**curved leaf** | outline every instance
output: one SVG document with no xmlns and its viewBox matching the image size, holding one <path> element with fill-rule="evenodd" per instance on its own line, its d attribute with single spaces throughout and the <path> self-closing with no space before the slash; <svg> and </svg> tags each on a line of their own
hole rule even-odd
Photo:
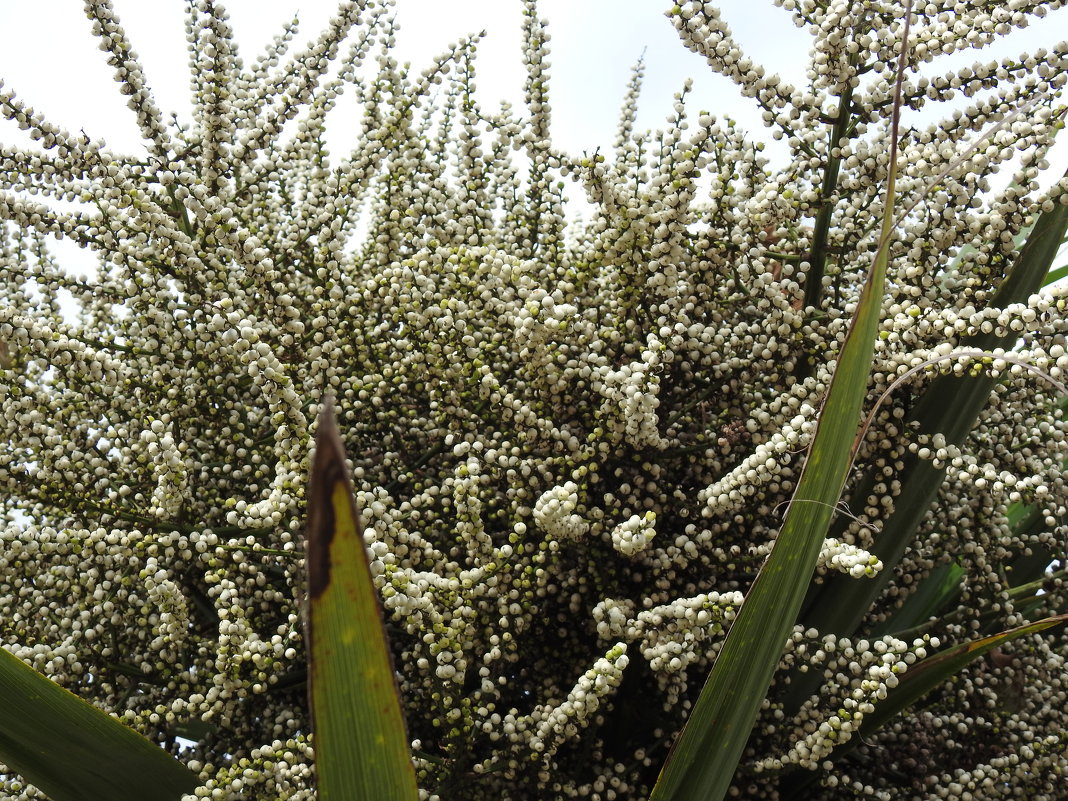
<svg viewBox="0 0 1068 801">
<path fill-rule="evenodd" d="M 860 582 L 841 576 L 832 576 L 813 593 L 802 618 L 805 625 L 826 633 L 851 635 L 883 591 L 916 534 L 942 483 L 945 471 L 911 457 L 901 478 L 902 488 L 893 509 L 870 551 L 883 562 L 884 569 L 870 581 Z M 941 376 L 933 380 L 911 415 L 922 433 L 942 433 L 949 444 L 961 446 L 987 402 L 997 380 L 983 376 Z M 1042 212 L 1017 255 L 1011 270 L 990 302 L 992 307 L 1003 308 L 1011 303 L 1023 301 L 1041 287 L 1068 229 L 1068 206 L 1058 204 L 1051 210 Z M 1012 349 L 1016 334 L 999 337 L 991 333 L 970 338 L 965 344 L 984 350 L 999 348 Z M 786 709 L 793 709 L 810 694 L 817 677 L 810 675 L 797 682 Z M 853 494 L 853 498 L 866 498 L 875 479 L 872 473 L 860 482 Z"/>
<path fill-rule="evenodd" d="M 859 728 L 847 743 L 835 749 L 833 756 L 835 760 L 843 758 L 883 726 L 908 709 L 927 694 L 952 677 L 977 658 L 997 647 L 1021 636 L 1039 632 L 1068 621 L 1068 613 L 1029 623 L 992 635 L 958 645 L 937 653 L 910 667 L 901 677 L 898 685 L 888 691 L 885 699 L 877 704 L 875 710 L 864 717 Z M 800 772 L 795 768 L 791 768 L 796 779 L 784 785 L 784 801 L 806 798 L 810 789 L 817 781 L 820 774 L 810 771 Z"/>
<path fill-rule="evenodd" d="M 176 801 L 200 785 L 196 775 L 161 748 L 115 719 L 38 673 L 6 650 L 0 650 L 0 761 L 55 801 L 113 801 L 117 799 L 139 799 L 143 801 Z"/>
</svg>

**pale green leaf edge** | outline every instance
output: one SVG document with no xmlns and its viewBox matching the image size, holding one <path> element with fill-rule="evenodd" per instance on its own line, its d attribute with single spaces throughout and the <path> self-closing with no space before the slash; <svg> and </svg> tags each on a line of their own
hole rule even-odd
<svg viewBox="0 0 1068 801">
<path fill-rule="evenodd" d="M 910 708 L 942 684 L 949 681 L 969 664 L 995 648 L 1025 635 L 1037 633 L 1068 622 L 1068 614 L 1061 614 L 1025 624 L 991 635 L 956 645 L 934 654 L 910 667 L 903 675 L 897 685 L 889 690 L 885 699 L 877 704 L 874 711 L 865 716 L 849 741 L 835 750 L 833 759 L 840 760 L 861 744 L 867 742 L 885 725 Z M 819 773 L 805 770 L 800 777 L 789 785 L 783 801 L 804 798 L 808 788 L 818 780 Z M 796 768 L 785 769 L 797 772 Z"/>
<path fill-rule="evenodd" d="M 877 705 L 875 711 L 864 718 L 860 728 L 860 740 L 868 736 L 976 659 L 994 648 L 1025 635 L 1037 633 L 1068 621 L 1068 614 L 1062 614 L 1032 622 L 969 642 L 963 643 L 933 655 L 911 667 L 904 673 L 897 687 L 890 690 L 885 701 Z"/>
</svg>

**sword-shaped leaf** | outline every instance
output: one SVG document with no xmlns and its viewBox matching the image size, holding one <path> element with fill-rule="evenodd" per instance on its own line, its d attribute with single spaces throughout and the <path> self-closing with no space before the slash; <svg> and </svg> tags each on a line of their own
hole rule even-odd
<svg viewBox="0 0 1068 801">
<path fill-rule="evenodd" d="M 319 801 L 366 800 L 383 801 L 417 801 L 418 792 L 401 705 L 382 617 L 370 570 L 359 516 L 331 404 L 327 403 L 320 415 L 311 478 L 308 490 L 308 518 L 306 536 L 308 677 Z"/>
<path fill-rule="evenodd" d="M 885 700 L 876 705 L 875 711 L 865 717 L 860 727 L 860 737 L 853 737 L 858 742 L 875 731 L 936 687 L 949 679 L 978 657 L 1005 643 L 1022 636 L 1039 632 L 1068 621 L 1068 614 L 1062 614 L 1022 625 L 1002 632 L 958 645 L 936 654 L 910 667 L 903 675 L 897 686 L 889 691 Z"/>
<path fill-rule="evenodd" d="M 728 791 L 745 745 L 803 601 L 849 469 L 873 359 L 874 345 L 880 320 L 894 216 L 897 141 L 901 88 L 907 48 L 901 47 L 891 129 L 891 146 L 885 204 L 877 251 L 863 287 L 830 384 L 798 483 L 773 549 L 746 596 L 685 727 L 673 745 L 651 795 L 651 801 L 720 801 Z M 911 5 L 906 5 L 903 41 L 907 43 Z"/>
<path fill-rule="evenodd" d="M 954 646 L 931 656 L 912 666 L 904 673 L 896 686 L 888 691 L 886 698 L 877 704 L 874 711 L 865 716 L 849 741 L 835 750 L 833 757 L 838 760 L 850 753 L 898 715 L 906 711 L 930 692 L 965 668 L 969 663 L 997 647 L 1024 635 L 1037 633 L 1068 621 L 1068 613 L 1028 623 L 993 635 Z M 784 801 L 792 801 L 805 798 L 811 786 L 818 780 L 819 773 L 806 771 L 785 787 Z"/>
<path fill-rule="evenodd" d="M 686 725 L 672 749 L 651 796 L 651 801 L 718 801 L 725 795 L 802 603 L 848 471 L 873 358 L 874 344 L 880 319 L 891 232 L 894 189 L 892 155 L 886 207 L 878 251 L 862 292 L 817 424 L 817 428 L 795 492 L 771 554 L 750 589 Z"/>
<path fill-rule="evenodd" d="M 894 511 L 886 521 L 871 551 L 884 564 L 884 569 L 869 581 L 862 582 L 831 576 L 814 594 L 803 617 L 804 624 L 823 632 L 851 635 L 882 592 L 917 532 L 941 485 L 945 470 L 933 467 L 931 462 L 910 459 L 901 480 L 902 489 L 895 501 Z M 913 412 L 920 433 L 942 433 L 948 443 L 958 446 L 963 443 L 988 400 L 996 380 L 985 375 L 977 376 L 941 376 L 933 381 Z M 1068 229 L 1068 206 L 1058 204 L 1052 210 L 1041 213 L 1018 254 L 1011 271 L 1001 284 L 990 304 L 996 308 L 1023 301 L 1041 287 Z M 973 337 L 966 344 L 980 349 L 1013 348 L 1015 334 L 999 338 L 992 334 Z M 817 677 L 801 677 L 785 706 L 792 710 L 811 693 Z M 853 497 L 864 498 L 875 478 L 870 474 L 857 487 Z"/>
<path fill-rule="evenodd" d="M 176 801 L 200 785 L 197 776 L 160 747 L 95 707 L 38 673 L 6 650 L 0 649 L 0 761 L 55 801 L 112 801 L 116 799 L 141 799 L 145 801 Z"/>
</svg>

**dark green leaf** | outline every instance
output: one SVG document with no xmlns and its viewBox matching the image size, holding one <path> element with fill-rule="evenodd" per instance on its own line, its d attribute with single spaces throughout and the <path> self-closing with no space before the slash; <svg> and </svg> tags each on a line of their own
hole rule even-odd
<svg viewBox="0 0 1068 801">
<path fill-rule="evenodd" d="M 883 296 L 893 220 L 896 147 L 892 150 L 886 207 L 877 252 L 863 288 L 833 376 L 797 486 L 771 554 L 752 585 L 724 643 L 706 683 L 681 735 L 673 746 L 651 795 L 651 801 L 718 801 L 725 795 L 803 600 L 852 460 L 852 453 L 870 373 Z"/>
<path fill-rule="evenodd" d="M 966 571 L 956 562 L 941 565 L 934 569 L 920 582 L 918 587 L 888 621 L 872 630 L 875 636 L 906 630 L 918 626 L 939 613 L 960 591 L 960 581 Z"/>
<path fill-rule="evenodd" d="M 871 581 L 859 582 L 843 576 L 830 577 L 812 597 L 802 618 L 805 624 L 826 633 L 852 634 L 894 574 L 894 569 L 911 543 L 942 482 L 944 470 L 934 468 L 930 462 L 910 459 L 902 476 L 902 491 L 895 499 L 894 511 L 884 524 L 871 551 L 884 563 L 884 569 Z M 986 376 L 972 377 L 941 376 L 931 384 L 912 414 L 922 433 L 942 433 L 949 444 L 961 446 L 987 402 L 996 381 Z M 1068 228 L 1068 206 L 1059 203 L 1050 211 L 1041 213 L 1019 253 L 1009 274 L 1001 284 L 992 301 L 992 306 L 999 307 L 1023 301 L 1040 288 Z M 979 349 L 1012 348 L 1016 336 L 1001 337 L 990 335 L 974 337 L 963 344 Z M 796 708 L 796 701 L 807 698 L 817 677 L 808 677 L 797 684 L 788 708 Z M 869 475 L 853 492 L 854 498 L 866 498 L 875 479 Z"/>
<path fill-rule="evenodd" d="M 51 801 L 113 801 L 117 799 L 137 799 L 141 801 L 176 801 L 200 785 L 192 772 L 157 745 L 38 673 L 7 651 L 0 650 L 0 761 L 50 797 Z"/>
</svg>

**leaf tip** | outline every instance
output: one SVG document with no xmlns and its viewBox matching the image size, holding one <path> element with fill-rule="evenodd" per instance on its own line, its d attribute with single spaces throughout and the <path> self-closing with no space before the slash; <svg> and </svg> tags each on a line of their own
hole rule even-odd
<svg viewBox="0 0 1068 801">
<path fill-rule="evenodd" d="M 323 404 L 318 420 L 315 449 L 307 495 L 307 521 L 305 537 L 306 565 L 309 600 L 317 598 L 324 592 L 330 581 L 331 567 L 330 548 L 336 529 L 336 522 L 333 501 L 334 489 L 339 482 L 348 488 L 349 482 L 344 449 L 337 427 L 333 401 L 328 397 Z"/>
</svg>

